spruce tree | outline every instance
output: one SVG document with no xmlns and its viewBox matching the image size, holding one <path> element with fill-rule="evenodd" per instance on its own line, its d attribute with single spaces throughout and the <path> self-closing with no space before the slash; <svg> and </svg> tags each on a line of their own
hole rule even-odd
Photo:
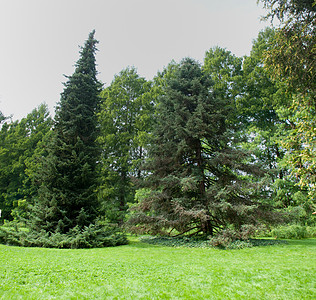
<svg viewBox="0 0 316 300">
<path fill-rule="evenodd" d="M 99 153 L 99 148 L 96 141 L 98 135 L 96 114 L 99 106 L 99 96 L 101 84 L 97 79 L 97 73 L 95 61 L 96 43 L 93 30 L 80 52 L 80 57 L 75 66 L 75 71 L 73 75 L 69 76 L 56 111 L 53 140 L 50 146 L 50 150 L 42 176 L 43 181 L 39 191 L 39 197 L 36 209 L 38 213 L 33 224 L 33 229 L 65 233 L 76 226 L 82 227 L 94 222 L 97 216 L 98 204 L 96 193 L 97 174 L 96 169 Z"/>
<path fill-rule="evenodd" d="M 229 119 L 235 119 L 232 102 L 216 91 L 216 87 L 203 72 L 200 65 L 192 59 L 188 58 L 183 60 L 170 77 L 166 79 L 164 94 L 159 103 L 154 134 L 147 167 L 150 174 L 147 181 L 150 191 L 144 194 L 134 212 L 130 221 L 133 230 L 146 232 L 175 235 L 187 233 L 194 234 L 202 233 L 209 237 L 231 225 L 239 232 L 244 224 L 257 224 L 268 217 L 268 206 L 261 202 L 259 193 L 250 181 L 256 178 L 252 176 L 255 171 L 261 172 L 256 166 L 247 164 L 247 155 L 235 145 L 234 128 Z"/>
<path fill-rule="evenodd" d="M 99 211 L 99 204 L 97 195 L 98 177 L 97 165 L 100 155 L 100 148 L 96 141 L 99 133 L 97 115 L 99 108 L 100 100 L 99 95 L 102 85 L 97 79 L 97 73 L 95 61 L 96 43 L 93 30 L 80 52 L 80 57 L 75 66 L 75 71 L 73 75 L 68 77 L 60 102 L 57 107 L 51 139 L 47 147 L 47 156 L 42 161 L 39 177 L 40 185 L 38 191 L 38 195 L 26 221 L 30 232 L 8 233 L 2 234 L 4 241 L 25 246 L 42 246 L 46 247 L 71 248 L 114 246 L 119 244 L 126 243 L 126 238 L 115 228 L 98 221 Z"/>
<path fill-rule="evenodd" d="M 97 178 L 96 167 L 99 151 L 96 141 L 98 135 L 97 128 L 97 118 L 96 114 L 99 106 L 99 96 L 101 85 L 97 78 L 97 72 L 95 62 L 95 55 L 97 42 L 94 38 L 94 30 L 80 51 L 80 58 L 77 63 L 74 74 L 68 77 L 60 102 L 56 109 L 53 138 L 43 172 L 38 202 L 36 209 L 37 213 L 33 222 L 33 229 L 54 232 L 66 233 L 77 225 L 82 228 L 94 222 L 97 216 L 98 206 L 97 196 L 95 191 Z"/>
</svg>

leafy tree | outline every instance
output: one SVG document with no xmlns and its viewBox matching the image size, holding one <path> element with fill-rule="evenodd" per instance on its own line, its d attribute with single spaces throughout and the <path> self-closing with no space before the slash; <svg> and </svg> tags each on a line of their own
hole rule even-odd
<svg viewBox="0 0 316 300">
<path fill-rule="evenodd" d="M 254 165 L 248 166 L 246 159 L 246 154 L 239 149 L 232 146 L 233 141 L 227 117 L 231 115 L 232 106 L 229 99 L 224 99 L 223 94 L 217 95 L 211 81 L 203 73 L 199 64 L 190 58 L 185 58 L 166 81 L 165 90 L 159 102 L 152 146 L 149 153 L 148 169 L 151 174 L 147 181 L 150 191 L 144 190 L 142 195 L 139 194 L 140 202 L 136 207 L 131 219 L 132 230 L 156 233 L 183 234 L 187 232 L 191 234 L 203 233 L 207 235 L 212 235 L 232 223 L 238 231 L 245 224 L 254 224 L 259 222 L 267 216 L 268 211 L 261 210 L 262 206 L 255 188 L 249 182 L 252 172 L 259 171 Z"/>
<path fill-rule="evenodd" d="M 278 164 L 284 155 L 284 150 L 279 143 L 280 125 L 286 125 L 285 121 L 280 120 L 276 106 L 277 102 L 284 102 L 288 100 L 283 94 L 282 88 L 277 85 L 272 79 L 264 67 L 264 54 L 269 48 L 274 38 L 274 30 L 270 28 L 266 28 L 265 30 L 259 33 L 258 38 L 254 41 L 250 56 L 245 58 L 243 64 L 243 91 L 237 102 L 238 110 L 239 114 L 243 115 L 243 124 L 246 125 L 248 138 L 247 146 L 255 152 L 256 157 L 265 169 L 269 170 L 272 181 L 278 178 L 283 179 L 285 171 Z"/>
<path fill-rule="evenodd" d="M 265 6 L 271 10 L 267 17 L 277 17 L 280 22 L 273 45 L 266 54 L 266 65 L 272 76 L 277 80 L 285 83 L 287 88 L 287 93 L 291 95 L 292 100 L 279 107 L 279 115 L 290 123 L 291 129 L 283 140 L 283 145 L 287 150 L 286 159 L 287 163 L 291 168 L 293 175 L 299 178 L 300 187 L 309 189 L 311 202 L 315 200 L 315 184 L 316 180 L 315 173 L 316 159 L 315 155 L 316 127 L 316 103 L 315 86 L 316 80 L 315 76 L 316 72 L 315 68 L 316 36 L 315 28 L 316 22 L 316 2 L 313 0 L 289 0 L 285 1 L 277 0 L 262 0 Z"/>
<path fill-rule="evenodd" d="M 288 166 L 285 159 L 286 151 L 281 142 L 283 138 L 291 129 L 290 123 L 288 119 L 280 116 L 279 111 L 279 107 L 291 100 L 286 92 L 284 84 L 274 81 L 264 66 L 265 54 L 273 44 L 275 33 L 275 29 L 267 28 L 259 33 L 258 37 L 253 43 L 252 50 L 249 57 L 244 57 L 243 70 L 243 86 L 242 93 L 238 99 L 237 104 L 239 114 L 243 115 L 243 123 L 248 137 L 247 141 L 243 144 L 244 147 L 251 150 L 254 155 L 254 159 L 268 172 L 271 182 L 267 184 L 267 190 L 271 191 L 270 197 L 274 200 L 275 204 L 278 208 L 287 208 L 293 206 L 304 205 L 307 199 L 306 190 L 302 189 L 296 185 L 298 180 L 290 174 Z"/>
<path fill-rule="evenodd" d="M 51 127 L 52 123 L 47 106 L 48 105 L 42 104 L 20 121 L 18 121 L 11 123 L 4 123 L 1 129 L 0 134 L 1 143 L 0 150 L 0 207 L 2 210 L 2 219 L 12 220 L 12 211 L 20 202 L 25 200 L 30 201 L 31 197 L 32 197 L 31 186 L 27 183 L 28 177 L 26 170 L 27 161 L 33 156 L 38 146 Z"/>
<path fill-rule="evenodd" d="M 203 68 L 204 73 L 212 80 L 213 84 L 212 89 L 217 97 L 221 97 L 227 101 L 227 103 L 231 103 L 231 105 L 235 105 L 235 100 L 240 93 L 240 87 L 242 76 L 242 59 L 234 55 L 229 51 L 225 49 L 218 47 L 214 47 L 207 51 L 205 55 L 204 63 Z"/>
<path fill-rule="evenodd" d="M 151 130 L 154 105 L 151 95 L 151 83 L 138 75 L 135 68 L 126 68 L 116 75 L 110 86 L 105 89 L 101 94 L 103 100 L 100 113 L 101 133 L 100 140 L 103 146 L 102 157 L 102 164 L 103 184 L 100 192 L 106 215 L 110 221 L 122 224 L 127 208 L 127 204 L 133 202 L 135 191 L 135 187 L 136 181 L 141 179 L 142 175 L 140 166 L 146 156 L 148 144 L 149 133 Z"/>
</svg>

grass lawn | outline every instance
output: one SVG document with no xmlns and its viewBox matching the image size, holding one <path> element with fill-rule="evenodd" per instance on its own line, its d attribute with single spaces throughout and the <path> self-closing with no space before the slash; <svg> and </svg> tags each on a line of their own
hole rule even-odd
<svg viewBox="0 0 316 300">
<path fill-rule="evenodd" d="M 144 244 L 134 239 L 129 245 L 112 248 L 72 250 L 45 249 L 39 248 L 23 248 L 0 245 L 0 299 L 137 299 L 287 299 L 316 299 L 316 239 L 292 241 L 285 245 L 248 248 L 240 250 L 224 250 L 196 248 L 173 248 Z"/>
</svg>

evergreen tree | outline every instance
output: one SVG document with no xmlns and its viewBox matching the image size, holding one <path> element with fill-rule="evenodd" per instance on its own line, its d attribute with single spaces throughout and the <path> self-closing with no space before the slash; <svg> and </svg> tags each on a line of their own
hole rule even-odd
<svg viewBox="0 0 316 300">
<path fill-rule="evenodd" d="M 101 84 L 97 79 L 97 72 L 95 62 L 96 42 L 93 30 L 80 53 L 80 58 L 77 63 L 74 74 L 68 77 L 59 105 L 57 106 L 54 127 L 54 134 L 51 143 L 48 156 L 44 164 L 42 174 L 42 183 L 39 190 L 38 201 L 34 208 L 34 216 L 31 223 L 33 230 L 66 233 L 77 225 L 81 228 L 94 222 L 98 213 L 98 203 L 96 194 L 97 180 L 97 162 L 99 158 L 99 148 L 96 142 L 98 136 L 97 113 L 99 106 L 99 96 Z"/>
<path fill-rule="evenodd" d="M 1 124 L 6 118 L 0 110 L 0 126 Z"/>
<path fill-rule="evenodd" d="M 244 224 L 257 224 L 268 217 L 268 210 L 262 209 L 269 207 L 262 203 L 257 190 L 250 182 L 255 171 L 261 172 L 256 166 L 247 164 L 247 155 L 234 146 L 234 136 L 229 127 L 228 117 L 233 115 L 230 100 L 223 97 L 223 93 L 217 94 L 211 81 L 203 73 L 199 64 L 188 58 L 182 61 L 180 65 L 166 81 L 165 92 L 160 100 L 152 147 L 149 153 L 148 169 L 151 173 L 147 181 L 150 192 L 145 193 L 141 198 L 130 221 L 133 230 L 154 233 L 168 233 L 182 234 L 188 232 L 192 234 L 203 233 L 210 236 L 232 224 L 239 231 Z"/>
<path fill-rule="evenodd" d="M 39 170 L 39 174 L 33 174 L 31 180 L 40 180 L 38 194 L 26 220 L 29 231 L 25 232 L 21 230 L 15 232 L 10 229 L 0 229 L 0 241 L 25 246 L 37 246 L 67 248 L 78 248 L 112 246 L 127 243 L 126 237 L 115 227 L 98 220 L 99 212 L 99 204 L 96 191 L 98 182 L 98 173 L 97 166 L 100 156 L 100 148 L 96 141 L 99 134 L 97 114 L 99 109 L 99 95 L 101 88 L 101 84 L 97 79 L 95 60 L 96 44 L 97 44 L 92 31 L 80 52 L 80 58 L 77 62 L 74 74 L 69 77 L 57 108 L 53 131 L 46 150 L 38 153 L 49 153 L 40 161 L 41 168 L 37 165 L 31 166 L 30 170 Z"/>
</svg>

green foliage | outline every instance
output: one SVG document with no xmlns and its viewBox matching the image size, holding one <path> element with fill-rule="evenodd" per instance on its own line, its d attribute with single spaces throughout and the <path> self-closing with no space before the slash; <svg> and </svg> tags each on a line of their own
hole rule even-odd
<svg viewBox="0 0 316 300">
<path fill-rule="evenodd" d="M 42 140 L 37 149 L 27 156 L 26 160 L 28 179 L 23 181 L 25 187 L 29 187 L 29 195 L 34 196 L 34 203 L 19 201 L 19 207 L 13 212 L 18 220 L 26 223 L 17 223 L 13 227 L 2 227 L 0 231 L 0 242 L 12 245 L 35 247 L 70 248 L 90 248 L 122 245 L 127 243 L 126 237 L 117 226 L 98 221 L 99 207 L 96 191 L 98 181 L 97 164 L 99 160 L 100 149 L 96 141 L 99 134 L 97 115 L 99 108 L 99 95 L 101 86 L 96 77 L 95 59 L 96 43 L 93 30 L 81 51 L 74 74 L 69 76 L 56 111 L 56 115 L 53 130 L 45 136 L 41 136 Z M 21 224 L 26 225 L 26 228 L 21 228 Z"/>
<path fill-rule="evenodd" d="M 99 96 L 101 85 L 96 77 L 95 54 L 97 41 L 95 40 L 93 30 L 81 51 L 74 74 L 68 77 L 60 102 L 57 106 L 53 132 L 49 138 L 47 146 L 47 156 L 41 162 L 41 166 L 34 166 L 38 173 L 33 175 L 34 179 L 38 177 L 39 183 L 38 194 L 35 198 L 35 202 L 29 213 L 27 224 L 30 228 L 30 236 L 33 234 L 40 237 L 64 235 L 76 236 L 77 231 L 79 236 L 88 231 L 83 228 L 90 228 L 94 223 L 98 215 L 98 201 L 96 191 L 98 181 L 97 164 L 100 151 L 96 141 L 99 134 L 97 116 L 100 101 Z M 56 247 L 61 242 L 56 238 Z"/>
<path fill-rule="evenodd" d="M 267 27 L 265 30 L 259 33 L 258 38 L 254 41 L 252 50 L 249 57 L 245 57 L 243 65 L 243 92 L 237 100 L 237 105 L 242 121 L 245 126 L 244 132 L 247 138 L 246 142 L 242 144 L 243 147 L 252 151 L 254 162 L 261 165 L 264 169 L 268 171 L 270 181 L 266 182 L 266 191 L 268 195 L 277 208 L 281 208 L 288 212 L 288 208 L 298 206 L 305 211 L 304 215 L 309 215 L 312 209 L 312 204 L 308 192 L 310 186 L 302 185 L 303 173 L 308 176 L 311 165 L 305 162 L 312 157 L 306 157 L 302 144 L 306 144 L 304 140 L 300 141 L 300 137 L 307 138 L 303 133 L 299 134 L 297 129 L 293 128 L 294 123 L 298 121 L 298 115 L 292 116 L 289 110 L 284 108 L 291 99 L 291 95 L 287 92 L 285 83 L 276 82 L 271 78 L 271 74 L 265 69 L 265 55 L 273 46 L 276 35 L 276 31 Z M 304 165 L 301 172 L 297 167 L 293 173 L 293 165 L 291 162 L 291 157 L 299 158 Z M 297 216 L 292 216 L 292 220 L 294 219 L 298 222 L 304 222 L 304 217 L 298 220 Z M 305 183 L 312 181 L 310 177 Z M 289 141 L 292 141 L 292 146 L 289 145 Z M 300 180 L 297 176 L 300 171 Z"/>
<path fill-rule="evenodd" d="M 153 245 L 157 245 L 171 247 L 179 247 L 198 248 L 208 248 L 211 246 L 209 240 L 201 238 L 185 237 L 187 236 L 179 237 L 160 237 L 144 236 L 140 238 L 140 241 L 146 243 Z"/>
<path fill-rule="evenodd" d="M 306 228 L 305 226 L 297 225 L 289 225 L 285 226 L 282 226 L 275 228 L 271 230 L 271 236 L 280 239 L 300 239 L 308 237 L 308 233 Z"/>
<path fill-rule="evenodd" d="M 12 220 L 13 217 L 11 213 L 14 208 L 17 208 L 20 201 L 26 201 L 30 203 L 34 192 L 28 176 L 27 167 L 28 161 L 33 157 L 46 134 L 50 131 L 53 122 L 49 116 L 47 105 L 42 104 L 20 121 L 16 121 L 12 123 L 5 122 L 2 126 L 0 132 L 0 208 L 2 211 L 2 219 Z"/>
<path fill-rule="evenodd" d="M 212 84 L 212 90 L 217 98 L 221 98 L 225 103 L 227 107 L 231 105 L 231 109 L 225 112 L 230 114 L 226 119 L 230 126 L 237 129 L 240 122 L 240 116 L 235 115 L 236 111 L 235 108 L 236 104 L 236 100 L 239 96 L 241 92 L 242 76 L 242 58 L 237 57 L 227 50 L 219 47 L 215 47 L 208 50 L 205 54 L 204 63 L 202 67 L 204 74 L 211 80 Z"/>
<path fill-rule="evenodd" d="M 98 223 L 83 227 L 76 226 L 66 233 L 61 233 L 59 232 L 53 233 L 42 230 L 39 232 L 25 230 L 16 226 L 15 228 L 9 227 L 0 227 L 0 243 L 10 245 L 29 247 L 63 248 L 69 248 L 73 249 L 82 248 L 91 248 L 115 246 L 127 244 L 126 235 L 122 233 L 120 229 L 114 225 L 101 223 Z"/>
<path fill-rule="evenodd" d="M 203 248 L 217 248 L 229 250 L 235 250 L 247 248 L 251 248 L 257 246 L 265 246 L 278 245 L 287 242 L 283 241 L 263 239 L 250 239 L 242 240 L 238 238 L 235 233 L 226 231 L 222 234 L 217 236 L 210 239 L 201 238 L 201 237 L 196 238 L 183 236 L 184 237 L 151 237 L 145 236 L 140 238 L 140 241 L 146 243 L 153 245 L 172 247 Z"/>
<path fill-rule="evenodd" d="M 102 145 L 102 185 L 100 189 L 100 196 L 106 217 L 112 222 L 123 223 L 127 208 L 127 203 L 133 202 L 135 190 L 135 184 L 142 179 L 143 173 L 141 170 L 141 166 L 146 156 L 152 124 L 154 109 L 154 101 L 151 82 L 148 82 L 143 78 L 138 75 L 135 68 L 128 68 L 123 70 L 116 76 L 109 87 L 102 91 L 101 95 L 102 101 L 99 117 L 101 125 L 101 133 L 99 140 Z"/>
<path fill-rule="evenodd" d="M 6 119 L 6 118 L 2 112 L 0 110 L 0 126 L 1 124 L 1 123 L 5 121 Z"/>
<path fill-rule="evenodd" d="M 151 193 L 141 198 L 139 204 L 133 208 L 133 212 L 130 222 L 132 230 L 143 233 L 162 234 L 176 232 L 180 234 L 188 233 L 195 234 L 202 232 L 207 235 L 211 235 L 232 223 L 238 228 L 244 224 L 258 223 L 271 218 L 269 205 L 261 201 L 256 175 L 260 174 L 260 170 L 254 164 L 248 165 L 248 155 L 235 144 L 234 126 L 231 121 L 235 118 L 233 99 L 223 92 L 223 85 L 218 81 L 215 85 L 211 75 L 214 70 L 204 74 L 200 65 L 191 59 L 187 58 L 183 60 L 179 66 L 174 66 L 173 72 L 165 80 L 163 91 L 157 110 L 155 127 L 147 165 L 147 169 L 150 175 L 147 179 L 147 187 L 151 188 Z M 208 62 L 224 60 L 230 65 L 229 52 L 217 51 L 208 54 Z M 227 74 L 232 72 L 228 67 Z M 232 57 L 233 62 L 239 61 Z"/>
<path fill-rule="evenodd" d="M 307 236 L 310 238 L 316 238 L 316 226 L 307 226 L 306 228 L 307 232 Z"/>
<path fill-rule="evenodd" d="M 288 150 L 285 159 L 292 172 L 293 175 L 299 178 L 299 183 L 302 188 L 309 190 L 309 201 L 312 206 L 315 202 L 315 148 L 316 134 L 315 125 L 316 105 L 315 101 L 316 97 L 316 80 L 315 76 L 316 72 L 315 56 L 316 50 L 316 8 L 314 0 L 297 0 L 293 1 L 267 0 L 261 0 L 270 11 L 267 17 L 277 17 L 280 21 L 280 25 L 276 33 L 275 39 L 266 54 L 266 67 L 275 80 L 283 83 L 286 88 L 286 92 L 291 96 L 290 100 L 279 106 L 279 113 L 287 122 L 291 127 L 284 136 L 281 142 L 283 147 Z"/>
</svg>

